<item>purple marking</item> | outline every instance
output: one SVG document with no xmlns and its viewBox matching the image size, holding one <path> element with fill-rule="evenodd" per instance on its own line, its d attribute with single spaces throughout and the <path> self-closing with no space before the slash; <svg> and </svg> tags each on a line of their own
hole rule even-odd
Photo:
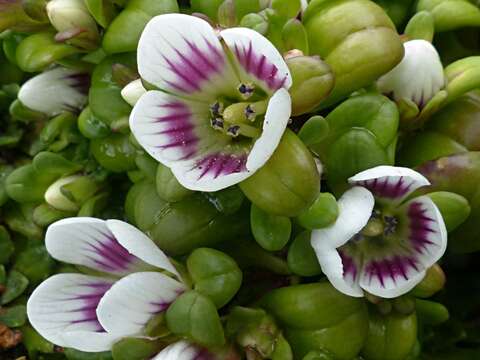
<svg viewBox="0 0 480 360">
<path fill-rule="evenodd" d="M 262 54 L 256 53 L 253 48 L 253 44 L 250 40 L 248 47 L 237 43 L 234 46 L 236 56 L 239 62 L 247 73 L 266 83 L 271 90 L 275 91 L 284 86 L 287 79 L 287 74 L 279 74 L 279 71 L 276 65 L 272 63 Z"/>
<path fill-rule="evenodd" d="M 195 133 L 195 124 L 193 119 L 193 115 L 190 109 L 186 104 L 179 101 L 158 105 L 158 107 L 165 108 L 171 110 L 166 114 L 157 118 L 152 122 L 157 123 L 161 123 L 166 126 L 160 131 L 152 133 L 160 136 L 159 141 L 161 145 L 156 146 L 163 149 L 178 148 L 181 152 L 180 159 L 187 160 L 196 154 L 197 150 L 197 144 L 199 139 Z"/>
<path fill-rule="evenodd" d="M 385 198 L 397 199 L 405 196 L 409 192 L 411 187 L 414 183 L 405 184 L 405 180 L 403 176 L 397 177 L 385 177 L 362 181 L 356 182 L 360 185 L 366 188 L 372 192 L 375 196 Z"/>
<path fill-rule="evenodd" d="M 224 68 L 225 60 L 223 55 L 218 51 L 216 47 L 205 38 L 203 38 L 205 44 L 208 49 L 201 49 L 195 44 L 184 38 L 184 40 L 187 46 L 187 50 L 183 52 L 178 49 L 169 43 L 170 47 L 174 50 L 177 55 L 175 60 L 170 59 L 165 56 L 163 58 L 170 68 L 177 76 L 177 81 L 166 81 L 173 87 L 181 91 L 189 93 L 201 91 L 204 83 L 209 81 L 213 75 L 220 73 Z M 164 39 L 167 43 L 168 41 Z"/>
<path fill-rule="evenodd" d="M 83 303 L 83 305 L 77 309 L 72 310 L 68 312 L 80 313 L 79 316 L 81 316 L 79 319 L 71 321 L 71 324 L 90 323 L 96 327 L 95 331 L 99 332 L 103 332 L 105 331 L 99 322 L 96 314 L 96 310 L 101 299 L 104 295 L 111 287 L 114 284 L 104 282 L 106 283 L 102 283 L 82 284 L 86 287 L 91 288 L 95 291 L 88 294 L 84 294 L 73 297 L 65 300 L 81 300 Z"/>
<path fill-rule="evenodd" d="M 347 255 L 344 251 L 338 250 L 338 252 L 341 258 L 343 266 L 343 275 L 344 277 L 351 276 L 352 280 L 355 281 L 357 277 L 358 273 L 358 270 L 356 265 L 353 260 L 353 258 Z"/>
<path fill-rule="evenodd" d="M 81 94 L 87 95 L 90 87 L 90 77 L 88 73 L 78 73 L 74 74 L 68 75 L 62 78 L 68 80 L 69 80 L 69 85 L 74 88 L 78 90 Z"/>
<path fill-rule="evenodd" d="M 409 280 L 408 273 L 411 268 L 418 272 L 418 261 L 412 256 L 405 256 L 395 255 L 394 257 L 371 261 L 365 266 L 364 270 L 370 281 L 371 282 L 373 278 L 377 278 L 381 286 L 385 288 L 385 282 L 386 278 L 391 278 L 395 284 L 399 278 L 403 278 L 405 280 Z"/>
<path fill-rule="evenodd" d="M 92 255 L 88 257 L 99 266 L 102 270 L 110 272 L 123 272 L 129 269 L 133 263 L 138 259 L 131 254 L 122 246 L 118 242 L 114 236 L 102 233 L 102 239 L 95 239 L 97 242 L 88 244 L 87 251 L 96 255 L 97 256 Z"/>
<path fill-rule="evenodd" d="M 241 172 L 246 171 L 247 155 L 226 154 L 218 153 L 216 154 L 208 155 L 197 163 L 195 168 L 201 171 L 198 179 L 201 179 L 208 174 L 212 176 L 215 179 L 222 175 L 223 176 Z"/>
<path fill-rule="evenodd" d="M 418 253 L 423 254 L 427 249 L 429 245 L 437 246 L 439 245 L 429 239 L 429 234 L 435 234 L 437 231 L 430 226 L 436 221 L 424 214 L 429 210 L 424 208 L 422 202 L 413 202 L 409 205 L 407 214 L 409 218 L 409 226 L 410 234 L 409 238 L 414 248 Z"/>
</svg>

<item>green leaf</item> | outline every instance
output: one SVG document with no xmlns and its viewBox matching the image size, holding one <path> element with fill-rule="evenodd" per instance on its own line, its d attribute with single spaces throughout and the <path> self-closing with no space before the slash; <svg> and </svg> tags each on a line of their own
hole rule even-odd
<svg viewBox="0 0 480 360">
<path fill-rule="evenodd" d="M 444 220 L 448 233 L 454 230 L 458 227 L 469 217 L 471 210 L 469 203 L 463 196 L 450 192 L 441 191 L 443 192 L 436 192 L 427 194 L 433 201 L 440 211 Z"/>
<path fill-rule="evenodd" d="M 5 227 L 1 226 L 0 227 L 0 264 L 6 264 L 13 253 L 15 249 L 12 241 L 8 232 Z"/>
<path fill-rule="evenodd" d="M 303 141 L 305 145 L 309 146 L 320 142 L 328 136 L 329 129 L 329 125 L 323 116 L 315 115 L 317 116 L 313 116 L 303 125 L 298 134 L 299 138 Z"/>
<path fill-rule="evenodd" d="M 49 277 L 53 272 L 55 264 L 54 260 L 51 258 L 44 245 L 38 245 L 26 249 L 20 252 L 16 258 L 13 268 L 21 273 L 28 278 L 31 284 L 37 284 Z"/>
<path fill-rule="evenodd" d="M 18 305 L 7 308 L 0 308 L 0 322 L 6 326 L 12 328 L 20 327 L 24 325 L 27 319 L 26 309 L 26 305 Z"/>
<path fill-rule="evenodd" d="M 6 288 L 5 292 L 2 295 L 1 300 L 1 304 L 4 305 L 14 300 L 22 294 L 26 289 L 29 283 L 29 279 L 19 272 L 12 269 L 9 274 L 7 279 Z"/>
<path fill-rule="evenodd" d="M 173 304 L 171 304 L 166 313 L 167 325 L 172 332 L 178 335 L 186 336 L 201 345 L 208 347 L 221 346 L 225 344 L 225 339 L 221 321 L 214 303 L 205 296 L 193 290 L 185 293 L 178 297 Z"/>
<path fill-rule="evenodd" d="M 322 272 L 319 262 L 311 245 L 310 244 L 311 231 L 304 231 L 298 235 L 289 247 L 287 259 L 288 265 L 291 271 L 296 274 L 302 276 L 313 276 L 320 275 Z"/>
<path fill-rule="evenodd" d="M 227 255 L 217 250 L 205 248 L 200 248 L 193 251 L 187 260 L 187 267 L 194 284 L 194 289 L 200 293 L 210 298 L 215 304 L 217 308 L 221 308 L 230 301 L 240 288 L 242 281 L 242 273 L 235 261 Z"/>
<path fill-rule="evenodd" d="M 164 342 L 157 340 L 148 339 L 142 338 L 128 337 L 122 339 L 114 344 L 112 348 L 112 354 L 113 360 L 143 360 L 152 358 L 166 346 Z"/>
<path fill-rule="evenodd" d="M 250 217 L 251 223 L 251 229 L 254 237 L 258 244 L 268 251 L 277 251 L 282 249 L 289 241 L 291 233 L 291 222 L 288 217 L 273 215 L 269 214 L 252 204 Z"/>
<path fill-rule="evenodd" d="M 337 202 L 335 198 L 332 194 L 328 193 L 320 193 L 318 197 L 314 203 L 304 212 L 300 214 L 297 218 L 300 225 L 310 230 L 322 228 L 331 225 L 337 219 L 339 212 Z"/>
</svg>

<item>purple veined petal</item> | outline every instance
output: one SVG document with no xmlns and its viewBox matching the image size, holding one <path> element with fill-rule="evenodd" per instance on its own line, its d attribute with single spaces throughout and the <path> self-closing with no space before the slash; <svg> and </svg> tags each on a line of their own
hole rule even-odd
<svg viewBox="0 0 480 360">
<path fill-rule="evenodd" d="M 130 115 L 130 127 L 139 144 L 154 158 L 165 165 L 170 166 L 175 163 L 188 163 L 201 155 L 207 150 L 211 148 L 221 149 L 229 143 L 230 138 L 212 128 L 210 122 L 210 109 L 208 104 L 202 102 L 190 101 L 159 91 L 148 91 L 137 102 Z"/>
<path fill-rule="evenodd" d="M 179 341 L 174 343 L 163 349 L 160 353 L 155 356 L 152 360 L 216 360 L 216 357 L 211 354 L 206 350 L 186 341 Z"/>
<path fill-rule="evenodd" d="M 80 217 L 74 218 L 63 219 L 52 224 L 47 230 L 45 241 L 47 250 L 51 256 L 60 261 L 77 265 L 85 266 L 98 271 L 111 274 L 115 276 L 122 276 L 134 271 L 139 271 L 152 269 L 152 266 L 143 261 L 121 245 L 104 220 L 93 218 Z M 162 262 L 163 258 L 161 257 L 156 260 Z M 152 252 L 151 256 L 156 256 Z"/>
<path fill-rule="evenodd" d="M 227 59 L 220 42 L 213 28 L 205 21 L 197 17 L 180 14 L 165 14 L 154 17 L 146 26 L 139 41 L 137 57 L 139 72 L 143 79 L 163 90 L 185 97 L 200 100 L 213 101 L 220 94 L 224 95 L 233 94 L 239 81 Z"/>
<path fill-rule="evenodd" d="M 213 129 L 210 123 L 210 109 L 206 103 L 184 100 L 160 91 L 150 91 L 141 97 L 135 106 L 130 116 L 130 127 L 136 139 L 147 152 L 158 161 L 171 168 L 173 173 L 182 185 L 192 190 L 205 191 L 216 191 L 240 182 L 252 174 L 246 167 L 248 156 L 248 149 L 230 146 L 231 137 Z M 268 126 L 271 134 L 275 134 L 276 127 L 272 124 Z M 279 126 L 284 121 L 280 117 Z M 289 112 L 284 115 L 289 116 Z"/>
<path fill-rule="evenodd" d="M 205 191 L 216 191 L 240 182 L 252 175 L 267 162 L 277 147 L 288 124 L 291 112 L 291 100 L 288 91 L 284 89 L 279 89 L 270 99 L 265 117 L 261 136 L 254 142 L 252 147 L 249 151 L 229 152 L 228 147 L 224 147 L 221 151 L 212 151 L 206 152 L 192 164 L 183 164 L 180 166 L 173 165 L 172 170 L 176 177 L 182 185 L 192 190 Z"/>
<path fill-rule="evenodd" d="M 338 201 L 339 213 L 338 217 L 334 224 L 324 228 L 313 230 L 311 236 L 311 244 L 318 256 L 324 249 L 333 249 L 342 246 L 362 230 L 367 224 L 372 214 L 375 202 L 372 193 L 363 187 L 353 187 L 345 192 Z"/>
<path fill-rule="evenodd" d="M 369 293 L 384 298 L 392 298 L 400 296 L 408 292 L 416 286 L 424 277 L 426 272 L 424 267 L 413 254 L 407 254 L 401 252 L 397 254 L 395 252 L 383 257 L 378 257 L 364 258 L 360 282 L 360 286 Z"/>
<path fill-rule="evenodd" d="M 88 341 L 76 349 L 84 351 L 103 351 L 109 349 L 114 340 L 112 336 L 105 336 L 105 331 L 99 322 L 96 313 L 97 305 L 106 292 L 112 286 L 113 281 L 108 279 L 80 274 L 58 274 L 47 279 L 34 290 L 27 303 L 27 315 L 32 326 L 45 338 L 55 344 L 67 347 L 73 346 L 63 335 L 67 332 L 75 333 L 79 331 L 94 340 L 95 345 L 90 346 Z"/>
<path fill-rule="evenodd" d="M 413 170 L 408 168 L 388 166 L 379 166 L 374 168 L 366 170 L 357 174 L 349 179 L 349 183 L 355 185 L 364 187 L 371 191 L 377 200 L 394 203 L 397 204 L 401 202 L 418 188 L 430 185 L 430 182 L 421 174 Z"/>
<path fill-rule="evenodd" d="M 48 70 L 32 78 L 23 84 L 18 94 L 19 100 L 30 109 L 44 113 L 50 116 L 56 115 L 64 111 L 69 111 L 76 112 L 86 104 L 88 91 L 90 83 L 90 77 L 88 73 L 61 67 L 58 67 L 51 70 Z"/>
<path fill-rule="evenodd" d="M 247 28 L 232 28 L 221 31 L 220 35 L 237 61 L 237 65 L 241 70 L 241 76 L 244 81 L 249 78 L 255 79 L 254 83 L 260 83 L 266 91 L 272 93 L 281 88 L 289 89 L 292 84 L 292 80 L 290 72 L 282 56 L 270 41 L 257 32 Z"/>
<path fill-rule="evenodd" d="M 146 263 L 161 269 L 166 270 L 175 275 L 180 279 L 180 275 L 163 251 L 146 235 L 141 231 L 135 227 L 125 222 L 118 220 L 106 220 L 106 225 L 121 246 L 122 246 L 130 253 Z"/>
<path fill-rule="evenodd" d="M 410 246 L 412 252 L 424 268 L 429 268 L 434 264 L 442 257 L 446 250 L 447 244 L 447 232 L 445 224 L 441 214 L 437 207 L 429 197 L 425 196 L 419 196 L 402 205 L 398 212 L 402 216 L 400 221 L 403 222 L 403 226 L 400 230 L 401 235 L 406 237 L 406 241 Z"/>
<path fill-rule="evenodd" d="M 171 303 L 186 289 L 185 285 L 161 273 L 155 272 L 137 272 L 129 275 L 121 279 L 112 286 L 102 298 L 97 308 L 97 315 L 100 322 L 105 330 L 112 334 L 124 336 L 131 335 L 141 335 L 145 325 L 153 316 L 166 310 Z"/>
<path fill-rule="evenodd" d="M 354 258 L 338 249 L 321 248 L 321 249 L 315 251 L 323 272 L 334 287 L 339 291 L 347 295 L 354 297 L 363 297 L 364 293 L 359 285 L 361 265 L 356 262 Z"/>
</svg>

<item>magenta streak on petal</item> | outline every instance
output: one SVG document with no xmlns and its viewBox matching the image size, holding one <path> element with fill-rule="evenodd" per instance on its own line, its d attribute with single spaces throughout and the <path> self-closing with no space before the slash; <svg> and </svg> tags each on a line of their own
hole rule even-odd
<svg viewBox="0 0 480 360">
<path fill-rule="evenodd" d="M 170 59 L 165 56 L 163 58 L 170 68 L 177 76 L 177 81 L 169 82 L 169 84 L 182 91 L 189 93 L 201 91 L 203 83 L 209 80 L 213 75 L 221 72 L 225 61 L 223 56 L 217 50 L 207 39 L 203 39 L 208 50 L 201 50 L 194 44 L 183 38 L 187 46 L 187 50 L 182 52 L 177 48 L 170 44 L 170 46 L 178 56 L 175 60 Z"/>
<path fill-rule="evenodd" d="M 389 177 L 385 177 L 380 179 L 376 178 L 371 180 L 361 181 L 360 180 L 359 185 L 363 186 L 372 192 L 374 196 L 386 198 L 396 199 L 405 196 L 409 191 L 413 183 L 406 185 L 405 182 L 404 177 L 399 177 L 396 182 L 393 178 Z"/>
<path fill-rule="evenodd" d="M 227 175 L 244 171 L 246 171 L 247 155 L 224 154 L 218 153 L 207 156 L 197 163 L 196 168 L 202 171 L 198 178 L 200 179 L 207 175 L 212 175 L 213 178 L 216 178 L 222 175 Z"/>
<path fill-rule="evenodd" d="M 104 332 L 103 328 L 99 322 L 96 314 L 96 310 L 101 299 L 107 291 L 111 288 L 112 284 L 110 283 L 94 283 L 92 284 L 84 284 L 84 286 L 91 288 L 95 291 L 88 294 L 79 295 L 68 299 L 69 300 L 82 300 L 84 304 L 80 308 L 69 311 L 72 312 L 80 312 L 82 317 L 77 320 L 71 321 L 72 324 L 84 323 L 89 322 L 96 326 L 96 332 Z"/>
<path fill-rule="evenodd" d="M 70 80 L 69 85 L 75 88 L 80 92 L 83 94 L 87 95 L 90 87 L 90 77 L 88 73 L 76 73 L 78 74 L 73 74 L 65 76 L 63 79 L 67 79 Z"/>
<path fill-rule="evenodd" d="M 408 271 L 411 267 L 418 272 L 417 260 L 411 256 L 402 256 L 396 255 L 395 257 L 378 260 L 373 260 L 366 265 L 364 270 L 368 277 L 370 282 L 371 282 L 373 278 L 377 278 L 379 281 L 382 287 L 385 287 L 385 279 L 389 277 L 395 284 L 398 278 L 403 278 L 404 280 L 408 280 Z"/>
<path fill-rule="evenodd" d="M 430 245 L 439 246 L 429 239 L 429 235 L 437 232 L 431 228 L 431 224 L 435 222 L 434 219 L 425 216 L 426 209 L 423 209 L 422 203 L 418 202 L 414 202 L 409 205 L 408 211 L 410 234 L 409 240 L 410 239 L 416 251 L 422 254 L 428 247 Z"/>
<path fill-rule="evenodd" d="M 238 60 L 247 73 L 256 77 L 256 78 L 265 82 L 271 90 L 275 91 L 284 86 L 287 79 L 287 75 L 282 76 L 282 75 L 278 73 L 278 68 L 265 57 L 267 56 L 255 52 L 252 42 L 249 42 L 248 47 L 238 44 L 234 44 L 235 53 Z"/>
<path fill-rule="evenodd" d="M 343 266 L 343 276 L 346 277 L 350 275 L 352 278 L 353 281 L 357 278 L 358 270 L 356 265 L 353 260 L 353 258 L 347 255 L 343 251 L 339 250 L 338 252 L 341 258 Z"/>
<path fill-rule="evenodd" d="M 88 257 L 105 271 L 111 271 L 116 272 L 128 270 L 131 265 L 137 258 L 131 254 L 122 246 L 118 242 L 113 235 L 104 234 L 102 233 L 103 238 L 100 240 L 96 240 L 94 244 L 90 243 L 86 251 L 95 255 Z"/>
<path fill-rule="evenodd" d="M 182 151 L 181 159 L 185 160 L 190 158 L 196 154 L 197 147 L 196 146 L 199 140 L 194 131 L 195 129 L 195 125 L 192 118 L 193 116 L 188 105 L 178 101 L 159 105 L 157 106 L 170 110 L 167 114 L 156 118 L 153 122 L 160 123 L 164 126 L 161 131 L 152 134 L 162 135 L 163 140 L 161 145 L 156 146 L 163 149 L 174 148 L 178 148 Z"/>
</svg>

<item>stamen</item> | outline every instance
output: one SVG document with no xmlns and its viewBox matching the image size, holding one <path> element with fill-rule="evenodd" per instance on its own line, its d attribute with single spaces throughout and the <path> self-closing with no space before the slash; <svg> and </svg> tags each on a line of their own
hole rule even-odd
<svg viewBox="0 0 480 360">
<path fill-rule="evenodd" d="M 248 120 L 252 122 L 255 121 L 256 115 L 255 111 L 253 110 L 251 105 L 248 105 L 245 109 L 245 115 Z"/>
<path fill-rule="evenodd" d="M 227 135 L 234 137 L 238 137 L 239 135 L 240 130 L 240 126 L 236 125 L 231 125 L 227 130 Z"/>
<path fill-rule="evenodd" d="M 224 111 L 224 107 L 223 103 L 219 102 L 213 103 L 215 104 L 210 105 L 210 112 L 213 118 L 216 118 L 222 115 Z"/>
<path fill-rule="evenodd" d="M 214 118 L 212 119 L 211 120 L 211 124 L 214 129 L 219 130 L 223 130 L 224 128 L 224 122 L 222 118 Z"/>
<path fill-rule="evenodd" d="M 245 84 L 243 83 L 238 86 L 238 91 L 240 92 L 241 96 L 243 99 L 247 99 L 251 97 L 253 94 L 255 90 L 255 86 L 253 84 L 249 83 Z"/>
<path fill-rule="evenodd" d="M 398 220 L 396 217 L 392 216 L 384 216 L 384 221 L 385 225 L 384 230 L 384 235 L 390 235 L 394 233 L 395 233 L 398 224 Z"/>
</svg>

